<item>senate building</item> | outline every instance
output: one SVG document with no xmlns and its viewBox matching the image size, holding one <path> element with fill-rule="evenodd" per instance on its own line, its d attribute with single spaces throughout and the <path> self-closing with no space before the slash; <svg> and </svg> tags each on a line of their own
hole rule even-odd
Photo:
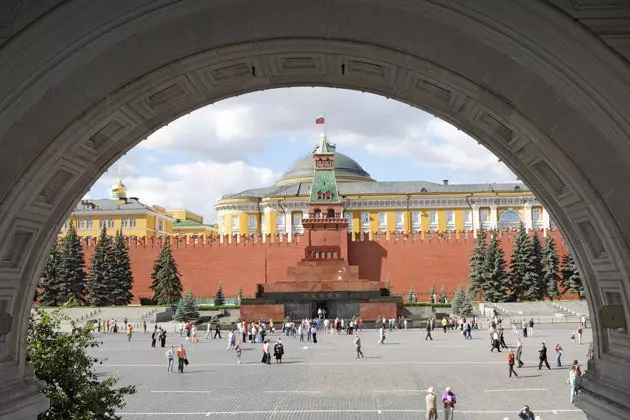
<svg viewBox="0 0 630 420">
<path fill-rule="evenodd" d="M 440 183 L 425 181 L 394 181 L 378 182 L 354 159 L 335 150 L 334 158 L 335 172 L 340 198 L 343 205 L 343 217 L 348 220 L 348 231 L 356 234 L 363 233 L 371 237 L 377 233 L 448 231 L 476 231 L 480 228 L 517 228 L 522 221 L 528 229 L 546 229 L 554 227 L 549 215 L 526 185 L 520 183 L 476 184 L 452 184 L 446 179 Z M 275 234 L 303 234 L 302 220 L 306 217 L 313 176 L 313 157 L 311 152 L 297 160 L 274 185 L 262 188 L 250 189 L 234 194 L 225 195 L 216 203 L 219 235 L 224 235 L 231 240 L 245 234 L 262 233 L 264 238 L 273 238 Z M 328 144 L 334 150 L 336 146 Z"/>
</svg>

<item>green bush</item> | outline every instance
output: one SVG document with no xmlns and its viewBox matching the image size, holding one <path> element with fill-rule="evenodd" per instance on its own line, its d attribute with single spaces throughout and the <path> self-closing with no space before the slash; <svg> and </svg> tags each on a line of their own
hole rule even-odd
<svg viewBox="0 0 630 420">
<path fill-rule="evenodd" d="M 434 304 L 427 302 L 421 302 L 417 303 L 405 303 L 404 306 L 407 307 L 426 307 L 445 308 L 450 308 L 452 304 L 448 303 L 438 303 Z"/>
<path fill-rule="evenodd" d="M 196 310 L 203 311 L 221 310 L 228 309 L 239 309 L 241 305 L 224 305 L 220 306 L 206 305 L 198 305 Z"/>
<path fill-rule="evenodd" d="M 157 305 L 157 303 L 154 299 L 150 298 L 142 297 L 140 299 L 140 305 L 143 306 L 152 306 Z"/>
</svg>

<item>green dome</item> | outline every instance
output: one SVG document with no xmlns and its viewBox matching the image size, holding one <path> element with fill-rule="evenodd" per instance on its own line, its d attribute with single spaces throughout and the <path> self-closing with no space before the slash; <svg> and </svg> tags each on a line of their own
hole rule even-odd
<svg viewBox="0 0 630 420">
<path fill-rule="evenodd" d="M 374 182 L 369 173 L 364 170 L 358 162 L 344 154 L 335 152 L 335 175 L 338 182 L 366 181 L 370 181 Z M 301 158 L 290 167 L 276 183 L 276 185 L 310 181 L 313 176 L 314 166 L 312 153 Z"/>
</svg>

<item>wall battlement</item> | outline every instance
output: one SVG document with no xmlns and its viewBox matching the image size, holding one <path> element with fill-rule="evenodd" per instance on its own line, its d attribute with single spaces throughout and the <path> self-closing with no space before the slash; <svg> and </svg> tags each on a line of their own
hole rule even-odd
<svg viewBox="0 0 630 420">
<path fill-rule="evenodd" d="M 125 236 L 126 244 L 131 248 L 142 247 L 161 247 L 165 241 L 169 241 L 173 248 L 188 247 L 199 248 L 241 248 L 255 246 L 272 248 L 277 247 L 304 247 L 305 235 L 298 233 L 289 235 L 290 234 L 264 234 L 220 235 L 219 236 L 201 235 L 147 236 Z M 470 230 L 450 230 L 448 231 L 391 232 L 374 232 L 348 233 L 348 242 L 383 242 L 393 244 L 418 243 L 427 243 L 427 244 L 448 242 L 473 242 L 477 239 L 474 231 Z M 497 229 L 499 240 L 504 241 L 513 241 L 517 234 L 517 229 Z M 536 233 L 541 237 L 551 235 L 556 239 L 561 238 L 558 229 L 530 229 L 529 235 Z M 96 245 L 98 237 L 82 237 L 84 248 L 90 248 Z M 564 245 L 563 241 L 556 245 Z M 489 239 L 490 234 L 486 232 Z"/>
</svg>

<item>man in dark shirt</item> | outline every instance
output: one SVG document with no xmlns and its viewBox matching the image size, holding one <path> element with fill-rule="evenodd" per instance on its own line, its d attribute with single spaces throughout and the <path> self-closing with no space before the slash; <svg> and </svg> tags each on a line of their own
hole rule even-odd
<svg viewBox="0 0 630 420">
<path fill-rule="evenodd" d="M 542 342 L 542 347 L 538 350 L 539 352 L 539 365 L 538 370 L 541 370 L 543 363 L 544 363 L 549 370 L 551 369 L 547 359 L 547 349 L 544 342 Z"/>
</svg>

